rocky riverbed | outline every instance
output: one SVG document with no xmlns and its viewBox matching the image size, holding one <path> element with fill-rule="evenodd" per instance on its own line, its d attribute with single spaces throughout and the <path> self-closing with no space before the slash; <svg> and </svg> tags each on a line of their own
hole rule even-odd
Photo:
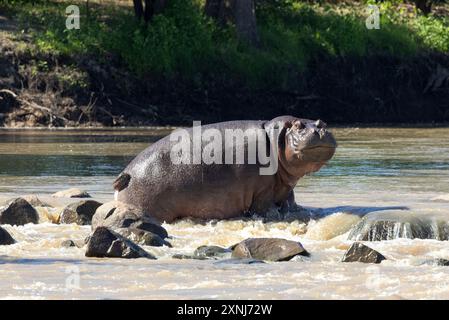
<svg viewBox="0 0 449 320">
<path fill-rule="evenodd" d="M 27 299 L 58 298 L 72 299 L 189 298 L 296 299 L 300 298 L 437 299 L 449 298 L 449 282 L 447 224 L 449 220 L 449 174 L 447 129 L 365 129 L 350 128 L 334 130 L 339 146 L 335 158 L 316 175 L 305 177 L 295 189 L 295 197 L 305 210 L 280 216 L 274 212 L 267 216 L 218 221 L 195 221 L 187 219 L 157 226 L 138 220 L 139 212 L 113 202 L 112 181 L 133 156 L 164 133 L 156 130 L 28 131 L 0 131 L 0 204 L 2 212 L 13 199 L 22 198 L 6 216 L 10 220 L 19 204 L 26 208 L 21 221 L 1 223 L 2 229 L 8 233 L 15 243 L 0 245 L 0 297 Z M 100 232 L 100 253 L 119 257 L 85 257 L 89 247 L 85 239 L 92 235 L 97 227 L 107 227 L 111 232 Z M 12 242 L 5 232 L 0 232 L 1 241 Z M 147 257 L 133 258 L 134 252 L 142 253 L 141 248 Z M 57 192 L 63 197 L 51 196 Z"/>
</svg>

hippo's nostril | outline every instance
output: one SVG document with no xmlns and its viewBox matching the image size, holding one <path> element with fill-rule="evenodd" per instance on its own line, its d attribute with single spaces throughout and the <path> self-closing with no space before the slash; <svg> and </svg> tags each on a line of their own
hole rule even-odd
<svg viewBox="0 0 449 320">
<path fill-rule="evenodd" d="M 326 123 L 319 119 L 319 121 L 318 119 L 315 123 L 315 126 L 320 129 L 325 129 L 327 127 Z"/>
</svg>

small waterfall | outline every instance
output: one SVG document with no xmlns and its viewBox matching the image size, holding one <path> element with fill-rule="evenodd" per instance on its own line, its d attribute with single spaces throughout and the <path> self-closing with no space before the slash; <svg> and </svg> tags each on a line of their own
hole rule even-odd
<svg viewBox="0 0 449 320">
<path fill-rule="evenodd" d="M 449 240 L 449 221 L 435 216 L 419 215 L 411 212 L 389 211 L 383 212 L 375 212 L 367 215 L 356 225 L 352 229 L 348 237 L 349 240 L 368 241 L 374 241 L 391 240 L 399 238 L 420 239 Z"/>
</svg>

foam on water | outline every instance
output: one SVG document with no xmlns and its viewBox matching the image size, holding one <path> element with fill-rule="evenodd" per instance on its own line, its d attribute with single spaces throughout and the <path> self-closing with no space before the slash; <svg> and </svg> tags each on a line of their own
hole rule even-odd
<svg viewBox="0 0 449 320">
<path fill-rule="evenodd" d="M 61 241 L 70 239 L 81 245 L 90 231 L 90 226 L 53 225 L 66 202 L 49 197 L 50 193 L 71 187 L 87 189 L 99 201 L 113 200 L 112 182 L 125 160 L 119 156 L 124 154 L 131 157 L 146 145 L 145 131 L 131 131 L 118 133 L 120 143 L 115 144 L 110 132 L 84 133 L 76 136 L 76 143 L 69 134 L 49 135 L 39 131 L 39 137 L 27 138 L 26 133 L 20 132 L 20 139 L 13 139 L 4 133 L 0 133 L 0 151 L 9 157 L 0 157 L 0 199 L 37 192 L 44 202 L 50 202 L 58 209 L 38 208 L 41 223 L 37 225 L 4 226 L 18 242 L 12 246 L 0 246 L 0 299 L 49 299 L 170 298 L 288 299 L 309 298 L 335 299 L 348 298 L 411 299 L 428 298 L 449 299 L 449 268 L 421 263 L 427 259 L 442 258 L 449 259 L 449 242 L 430 239 L 410 239 L 402 238 L 364 243 L 388 257 L 379 265 L 340 262 L 353 240 L 347 240 L 351 229 L 367 214 L 383 212 L 404 206 L 409 207 L 408 213 L 428 217 L 449 217 L 449 204 L 446 199 L 449 192 L 448 129 L 338 129 L 336 135 L 340 147 L 330 164 L 315 175 L 302 179 L 295 190 L 296 199 L 302 205 L 312 208 L 312 219 L 309 223 L 280 221 L 264 223 L 261 219 L 251 220 L 216 221 L 202 223 L 186 220 L 164 225 L 170 235 L 173 247 L 144 247 L 160 259 L 154 260 L 93 259 L 84 257 L 84 248 L 61 248 Z M 296 258 L 288 262 L 243 265 L 204 261 L 171 259 L 174 254 L 190 254 L 201 245 L 230 246 L 249 237 L 278 237 L 298 241 L 312 254 L 310 258 Z M 40 164 L 35 168 L 28 165 L 22 175 L 19 169 L 31 160 Z M 79 286 L 69 286 L 72 275 L 79 275 Z M 45 144 L 36 143 L 44 138 Z M 2 136 L 9 137 L 2 143 Z"/>
</svg>

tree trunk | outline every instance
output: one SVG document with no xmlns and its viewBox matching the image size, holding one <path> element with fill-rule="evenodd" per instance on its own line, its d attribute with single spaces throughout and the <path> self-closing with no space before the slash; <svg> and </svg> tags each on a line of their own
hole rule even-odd
<svg viewBox="0 0 449 320">
<path fill-rule="evenodd" d="M 142 18 L 144 9 L 143 10 L 143 5 L 141 0 L 133 0 L 134 5 L 134 9 L 136 18 L 140 20 Z"/>
<path fill-rule="evenodd" d="M 254 46 L 258 46 L 259 42 L 255 11 L 254 0 L 206 0 L 205 9 L 205 14 L 216 20 L 219 25 L 224 26 L 230 23 L 235 24 L 237 34 L 242 41 Z"/>
<path fill-rule="evenodd" d="M 167 4 L 167 0 L 133 0 L 134 5 L 134 9 L 136 18 L 140 20 L 141 19 L 143 18 L 145 22 L 149 22 L 155 13 L 156 14 L 161 13 L 166 6 Z M 144 1 L 145 7 L 143 4 Z"/>
<path fill-rule="evenodd" d="M 234 0 L 234 13 L 235 23 L 238 35 L 241 39 L 247 42 L 251 45 L 256 46 L 259 44 L 259 38 L 257 30 L 256 18 L 255 11 L 254 0 Z"/>
<path fill-rule="evenodd" d="M 415 0 L 415 2 L 416 8 L 417 8 L 422 11 L 423 14 L 426 15 L 430 14 L 431 10 L 432 2 L 432 0 Z"/>
<path fill-rule="evenodd" d="M 217 19 L 219 15 L 220 9 L 220 8 L 222 1 L 220 0 L 207 0 L 205 4 L 205 6 L 204 10 L 206 15 L 215 19 Z"/>
<path fill-rule="evenodd" d="M 151 19 L 154 13 L 154 0 L 145 0 L 144 20 L 145 22 L 149 22 Z"/>
<path fill-rule="evenodd" d="M 165 8 L 167 5 L 167 0 L 155 0 L 154 5 L 154 14 L 158 14 L 162 12 Z"/>
</svg>

